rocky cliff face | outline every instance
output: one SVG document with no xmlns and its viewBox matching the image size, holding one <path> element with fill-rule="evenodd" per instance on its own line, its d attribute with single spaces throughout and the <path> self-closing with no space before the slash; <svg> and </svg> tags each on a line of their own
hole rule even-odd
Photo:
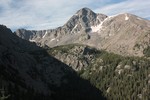
<svg viewBox="0 0 150 100">
<path fill-rule="evenodd" d="M 48 50 L 48 54 L 49 53 L 66 64 L 72 68 L 76 71 L 78 71 L 86 69 L 94 59 L 94 55 L 92 53 L 96 52 L 96 49 L 92 48 L 88 46 L 77 44 L 71 44 L 63 46 L 62 46 L 51 48 L 53 49 Z"/>
</svg>

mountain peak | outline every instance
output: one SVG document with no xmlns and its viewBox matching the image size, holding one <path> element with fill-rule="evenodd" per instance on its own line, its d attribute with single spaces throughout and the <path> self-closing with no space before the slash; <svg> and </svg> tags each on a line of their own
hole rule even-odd
<svg viewBox="0 0 150 100">
<path fill-rule="evenodd" d="M 13 32 L 12 31 L 4 25 L 0 25 L 0 32 L 6 32 L 6 34 L 9 33 Z"/>
<path fill-rule="evenodd" d="M 78 11 L 84 10 L 89 11 L 93 11 L 89 8 L 85 7 L 83 8 L 82 8 Z"/>
<path fill-rule="evenodd" d="M 79 10 L 78 10 L 76 14 L 81 15 L 94 14 L 95 14 L 92 10 L 86 7 L 83 8 Z"/>
<path fill-rule="evenodd" d="M 8 28 L 4 25 L 0 25 L 0 29 L 6 29 Z"/>
</svg>

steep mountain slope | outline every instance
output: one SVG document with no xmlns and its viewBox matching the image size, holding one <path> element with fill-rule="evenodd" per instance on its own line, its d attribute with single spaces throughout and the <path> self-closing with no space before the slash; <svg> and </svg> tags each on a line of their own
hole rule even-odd
<svg viewBox="0 0 150 100">
<path fill-rule="evenodd" d="M 55 29 L 45 30 L 37 31 L 33 31 L 22 29 L 17 30 L 15 33 L 16 34 L 20 37 L 27 40 L 41 43 L 42 46 L 46 44 L 47 45 L 52 47 L 58 45 L 67 44 L 77 42 L 79 41 L 83 41 L 90 38 L 88 34 L 86 33 L 89 32 L 91 30 L 90 26 L 95 26 L 101 23 L 107 16 L 102 14 L 97 14 L 95 13 L 91 10 L 87 8 L 82 8 L 68 20 L 68 22 L 61 27 L 59 27 Z"/>
<path fill-rule="evenodd" d="M 25 40 L 20 39 L 16 35 L 11 32 L 11 30 L 4 26 L 0 25 L 0 100 L 1 98 L 1 89 L 5 89 L 3 90 L 7 92 L 7 94 L 10 94 L 9 100 L 58 100 L 62 99 L 67 100 L 81 100 L 79 99 L 93 100 L 93 98 L 96 100 L 105 99 L 101 96 L 101 92 L 93 86 L 86 80 L 80 78 L 72 68 L 49 55 L 46 51 L 39 47 L 34 43 L 31 43 Z"/>
<path fill-rule="evenodd" d="M 70 18 L 68 22 L 61 27 L 59 27 L 55 29 L 49 30 L 33 31 L 22 29 L 16 30 L 15 34 L 22 38 L 30 41 L 35 42 L 43 46 L 48 45 L 46 46 L 53 47 L 59 45 L 69 44 L 74 43 L 86 44 L 87 45 L 93 46 L 99 49 L 104 49 L 108 51 L 123 55 L 126 55 L 143 56 L 143 50 L 149 46 L 149 41 L 150 25 L 150 21 L 144 19 L 134 15 L 126 13 L 113 16 L 109 16 L 109 17 L 103 14 L 97 14 L 95 13 L 91 10 L 87 8 L 83 8 L 80 10 L 74 15 Z"/>
<path fill-rule="evenodd" d="M 150 38 L 146 36 L 150 33 L 150 21 L 146 20 L 143 19 L 131 14 L 125 13 L 126 14 L 121 14 L 113 16 L 107 17 L 103 22 L 101 25 L 101 26 L 97 32 L 97 34 L 95 33 L 91 33 L 91 39 L 93 39 L 92 42 L 89 39 L 88 43 L 85 41 L 86 44 L 89 44 L 92 46 L 104 49 L 108 51 L 109 51 L 120 54 L 124 55 L 128 55 L 142 56 L 143 54 L 143 49 L 147 46 L 149 45 L 149 40 Z M 136 47 L 135 45 L 140 43 L 146 46 L 145 47 L 135 48 Z M 140 42 L 147 41 L 147 43 L 146 45 Z M 93 38 L 92 37 L 93 34 Z M 145 39 L 146 37 L 146 41 Z"/>
<path fill-rule="evenodd" d="M 45 83 L 41 81 L 40 76 L 38 73 L 33 72 L 41 69 L 44 65 L 38 63 L 34 57 L 34 55 L 30 55 L 30 53 L 31 53 L 37 50 L 37 51 L 41 51 L 43 49 L 38 48 L 35 44 L 32 46 L 31 46 L 32 48 L 36 47 L 38 49 L 24 49 L 24 47 L 26 47 L 30 46 L 30 43 L 28 41 L 24 41 L 24 40 L 20 43 L 21 40 L 13 34 L 12 35 L 11 30 L 8 29 L 4 26 L 0 26 L 0 32 L 1 30 L 0 39 L 1 43 L 0 48 L 1 46 L 0 57 L 0 63 L 3 69 L 8 71 L 9 74 L 9 70 L 13 69 L 13 71 L 17 71 L 17 73 L 13 72 L 13 73 L 17 74 L 18 72 L 18 77 L 24 78 L 18 80 L 23 80 L 27 86 L 30 86 L 38 91 L 40 90 L 42 92 L 48 93 L 48 89 Z M 37 80 L 32 79 L 32 73 L 34 77 L 34 73 L 35 74 L 35 78 L 37 78 Z M 41 57 L 42 60 L 45 57 Z M 46 60 L 50 58 L 45 58 Z M 50 63 L 48 62 L 47 62 L 45 63 Z M 19 46 L 22 45 L 24 46 Z M 11 72 L 10 74 L 12 74 Z"/>
<path fill-rule="evenodd" d="M 80 76 L 84 78 L 89 80 L 92 84 L 98 88 L 103 91 L 103 93 L 107 98 L 109 100 L 129 100 L 127 99 L 136 100 L 149 100 L 150 98 L 150 60 L 144 58 L 136 57 L 125 57 L 104 51 L 100 51 L 88 46 L 76 44 L 71 44 L 69 45 L 59 46 L 48 50 L 49 53 L 54 56 L 58 59 L 70 66 L 79 73 Z"/>
</svg>

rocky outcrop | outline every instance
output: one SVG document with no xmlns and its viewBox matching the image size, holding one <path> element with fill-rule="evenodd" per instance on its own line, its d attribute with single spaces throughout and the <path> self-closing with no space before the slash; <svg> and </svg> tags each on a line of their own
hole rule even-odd
<svg viewBox="0 0 150 100">
<path fill-rule="evenodd" d="M 90 47 L 83 45 L 75 44 L 71 44 L 69 45 L 57 47 L 51 48 L 53 49 L 48 50 L 49 53 L 69 66 L 74 69 L 74 70 L 78 72 L 78 71 L 85 70 L 88 68 L 93 61 L 95 57 L 94 52 L 98 51 L 97 50 L 91 47 Z"/>
</svg>

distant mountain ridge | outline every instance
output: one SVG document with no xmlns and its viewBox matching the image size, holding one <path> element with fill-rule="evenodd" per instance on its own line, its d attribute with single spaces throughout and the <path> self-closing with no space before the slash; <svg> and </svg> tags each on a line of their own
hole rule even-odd
<svg viewBox="0 0 150 100">
<path fill-rule="evenodd" d="M 107 16 L 102 14 L 97 14 L 93 12 L 93 11 L 88 8 L 84 8 L 82 9 L 81 9 L 68 20 L 66 24 L 65 24 L 61 27 L 55 28 L 57 29 L 52 29 L 37 31 L 32 31 L 23 29 L 19 29 L 14 33 L 17 35 L 22 38 L 31 41 L 35 41 L 35 42 L 39 41 L 43 46 L 45 44 L 49 46 L 56 46 L 56 44 L 60 45 L 60 40 L 61 42 L 65 42 L 68 41 L 61 38 L 64 36 L 69 37 L 71 35 L 72 37 L 75 33 L 76 34 L 80 33 L 80 35 L 82 34 L 88 37 L 88 34 L 85 34 L 91 30 L 90 28 L 91 26 L 95 26 L 99 24 L 100 24 L 100 22 L 104 20 Z M 69 36 L 66 36 L 67 35 Z"/>
<path fill-rule="evenodd" d="M 149 34 L 150 30 L 150 21 L 128 13 L 120 14 L 113 16 L 106 16 L 108 15 L 94 13 L 93 11 L 88 8 L 83 8 L 79 10 L 64 24 L 64 25 L 55 29 L 51 29 L 38 31 L 34 31 L 22 29 L 16 30 L 15 34 L 24 39 L 38 44 L 41 46 L 45 46 L 54 47 L 59 45 L 63 45 L 67 44 L 76 43 L 84 44 L 95 47 L 99 49 L 104 49 L 110 52 L 113 52 L 119 54 L 128 56 L 130 55 L 139 56 L 143 56 L 143 50 L 148 47 L 149 43 L 149 38 L 146 36 Z M 140 45 L 137 49 L 136 45 Z M 146 42 L 145 40 L 144 38 L 146 38 Z"/>
</svg>

